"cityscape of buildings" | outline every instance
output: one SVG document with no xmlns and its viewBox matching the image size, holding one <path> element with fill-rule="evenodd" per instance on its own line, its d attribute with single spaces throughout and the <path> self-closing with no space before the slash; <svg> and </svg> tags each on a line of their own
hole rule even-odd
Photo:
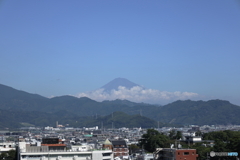
<svg viewBox="0 0 240 160">
<path fill-rule="evenodd" d="M 142 137 L 142 135 L 146 133 L 147 129 L 137 128 L 112 128 L 108 129 L 100 128 L 97 126 L 90 128 L 82 128 L 64 127 L 56 122 L 56 127 L 50 127 L 48 126 L 43 128 L 33 127 L 23 127 L 15 131 L 0 131 L 0 152 L 2 153 L 12 150 L 16 150 L 18 160 L 121 160 L 125 159 L 132 160 L 163 160 L 167 159 L 176 160 L 196 160 L 198 156 L 196 149 L 183 148 L 179 142 L 184 141 L 187 143 L 192 144 L 200 142 L 205 142 L 202 137 L 196 134 L 198 132 L 205 133 L 215 131 L 231 130 L 236 131 L 240 131 L 240 125 L 231 125 L 223 126 L 225 125 L 211 126 L 207 125 L 201 126 L 192 125 L 179 128 L 169 127 L 155 128 L 155 130 L 167 135 L 173 130 L 182 132 L 182 138 L 177 140 L 175 144 L 169 144 L 169 148 L 157 148 L 155 152 L 151 153 L 147 153 L 141 145 L 139 150 L 133 150 L 128 146 L 135 145 L 139 145 L 139 141 Z M 206 145 L 214 146 L 214 141 L 206 141 Z"/>
</svg>

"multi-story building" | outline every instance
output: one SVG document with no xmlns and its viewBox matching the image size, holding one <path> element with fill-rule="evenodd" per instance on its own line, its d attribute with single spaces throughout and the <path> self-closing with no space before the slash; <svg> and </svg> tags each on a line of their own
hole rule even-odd
<svg viewBox="0 0 240 160">
<path fill-rule="evenodd" d="M 59 140 L 55 139 L 49 139 L 47 140 L 43 140 L 44 144 L 38 143 L 34 146 L 26 143 L 27 142 L 19 142 L 18 156 L 18 160 L 113 160 L 113 157 L 112 150 L 92 150 L 94 149 L 81 151 L 82 150 L 73 150 L 67 149 L 65 144 L 61 143 Z"/>
<path fill-rule="evenodd" d="M 129 152 L 128 147 L 125 140 L 112 140 L 111 143 L 112 143 L 113 149 L 114 157 L 121 156 L 124 158 L 128 158 L 129 156 Z"/>
<path fill-rule="evenodd" d="M 0 155 L 2 152 L 6 152 L 11 150 L 15 150 L 15 142 L 1 142 L 0 145 Z"/>
<path fill-rule="evenodd" d="M 170 148 L 158 148 L 154 153 L 154 160 L 196 160 L 198 156 L 196 153 L 196 149 L 186 149 Z"/>
<path fill-rule="evenodd" d="M 111 149 L 113 150 L 114 158 L 117 157 L 122 157 L 126 159 L 129 157 L 129 150 L 127 144 L 125 140 L 111 140 L 111 141 L 107 139 L 103 144 L 103 148 L 107 149 Z"/>
</svg>

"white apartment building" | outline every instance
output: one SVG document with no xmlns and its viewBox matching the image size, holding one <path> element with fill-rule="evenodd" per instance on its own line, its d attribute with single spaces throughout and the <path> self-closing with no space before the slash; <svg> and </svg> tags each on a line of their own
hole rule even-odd
<svg viewBox="0 0 240 160">
<path fill-rule="evenodd" d="M 21 160 L 113 160 L 113 155 L 112 150 L 83 150 L 85 151 L 79 150 L 69 150 L 58 148 L 58 150 L 53 150 L 48 146 L 43 146 L 40 144 L 36 146 L 31 146 L 25 142 L 19 142 L 19 155 L 18 159 Z M 49 146 L 53 147 L 53 145 L 51 145 Z M 59 145 L 60 147 L 62 146 L 60 145 Z"/>
<path fill-rule="evenodd" d="M 12 150 L 15 150 L 15 142 L 1 142 L 0 145 L 0 153 L 5 152 Z"/>
</svg>

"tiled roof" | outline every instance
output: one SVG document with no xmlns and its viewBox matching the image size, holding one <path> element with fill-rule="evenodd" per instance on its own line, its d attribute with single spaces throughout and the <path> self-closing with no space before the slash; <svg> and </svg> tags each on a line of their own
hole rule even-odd
<svg viewBox="0 0 240 160">
<path fill-rule="evenodd" d="M 107 138 L 103 144 L 108 145 L 112 145 L 112 144 Z"/>
<path fill-rule="evenodd" d="M 124 140 L 113 140 L 111 141 L 113 146 L 118 145 L 123 145 L 124 147 L 128 146 L 126 145 L 126 141 Z"/>
</svg>

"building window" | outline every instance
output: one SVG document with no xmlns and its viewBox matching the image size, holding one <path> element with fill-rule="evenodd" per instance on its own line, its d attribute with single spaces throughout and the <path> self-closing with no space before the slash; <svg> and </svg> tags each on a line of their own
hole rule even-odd
<svg viewBox="0 0 240 160">
<path fill-rule="evenodd" d="M 184 155 L 189 155 L 189 152 L 184 152 Z"/>
<path fill-rule="evenodd" d="M 111 156 L 111 153 L 104 153 L 101 155 L 106 156 Z"/>
</svg>

